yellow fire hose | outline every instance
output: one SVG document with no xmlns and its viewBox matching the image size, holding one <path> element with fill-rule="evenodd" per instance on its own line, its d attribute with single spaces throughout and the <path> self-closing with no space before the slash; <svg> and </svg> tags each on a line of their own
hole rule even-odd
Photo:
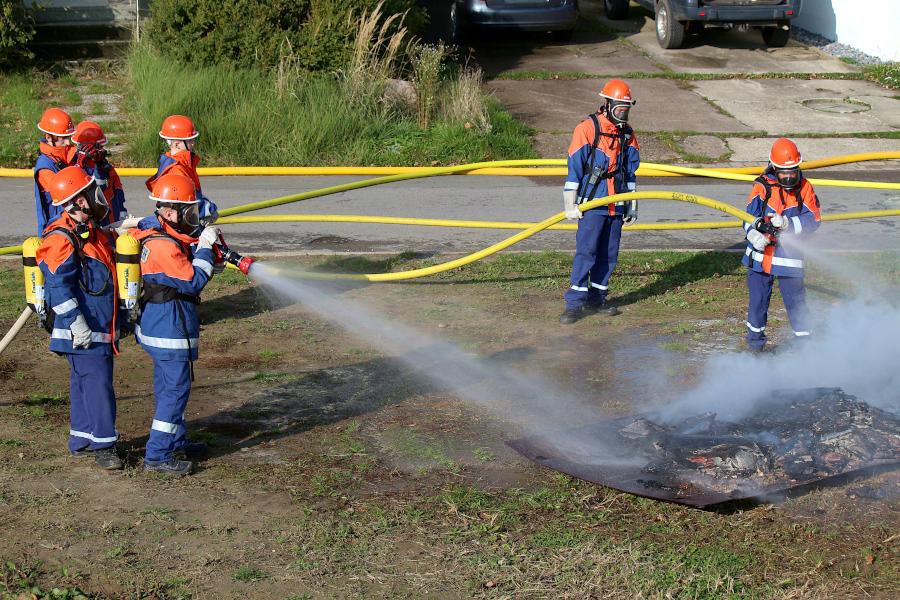
<svg viewBox="0 0 900 600">
<path fill-rule="evenodd" d="M 431 171 L 434 167 L 399 167 L 395 166 L 377 167 L 313 167 L 247 166 L 243 167 L 202 167 L 198 169 L 198 176 L 328 176 L 332 175 L 357 176 L 378 176 L 419 173 Z M 499 161 L 492 163 L 479 163 L 487 166 L 466 165 L 467 169 L 458 170 L 454 174 L 502 176 L 565 176 L 567 160 L 563 159 L 525 159 L 521 160 Z M 804 170 L 809 170 L 858 162 L 900 159 L 900 151 L 880 151 L 839 156 L 817 160 L 805 161 L 803 165 Z M 638 176 L 690 176 L 694 174 L 677 171 L 678 167 L 643 162 L 637 173 Z M 731 167 L 703 170 L 723 173 L 757 175 L 764 170 L 765 165 L 752 167 Z M 0 177 L 23 178 L 33 178 L 32 169 L 0 168 Z M 134 176 L 149 177 L 157 171 L 153 168 L 118 168 L 119 176 Z"/>
<path fill-rule="evenodd" d="M 304 273 L 305 276 L 328 279 L 355 280 L 364 280 L 376 282 L 398 281 L 423 277 L 440 273 L 464 266 L 492 255 L 558 223 L 565 218 L 565 212 L 560 212 L 508 238 L 481 250 L 463 257 L 436 265 L 408 271 L 371 274 L 342 274 Z M 755 217 L 728 204 L 706 197 L 678 192 L 631 192 L 597 199 L 578 206 L 582 212 L 617 202 L 636 200 L 672 200 L 702 205 L 724 212 L 745 222 L 751 223 L 755 221 Z"/>
</svg>

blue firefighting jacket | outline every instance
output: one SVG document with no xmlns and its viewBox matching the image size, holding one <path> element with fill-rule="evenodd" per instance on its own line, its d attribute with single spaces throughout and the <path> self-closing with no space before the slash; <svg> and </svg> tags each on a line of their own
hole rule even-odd
<svg viewBox="0 0 900 600">
<path fill-rule="evenodd" d="M 748 198 L 747 213 L 757 217 L 763 217 L 777 214 L 788 218 L 789 227 L 779 234 L 779 240 L 788 236 L 808 236 L 820 227 L 820 206 L 818 198 L 811 184 L 801 175 L 801 181 L 797 188 L 791 191 L 786 190 L 779 185 L 772 170 L 767 170 L 756 180 Z M 803 253 L 797 244 L 785 244 L 783 239 L 781 243 L 770 244 L 762 253 L 755 250 L 748 241 L 742 264 L 758 272 L 787 277 L 802 277 L 804 266 Z M 745 233 L 752 229 L 752 224 L 744 223 Z"/>
<path fill-rule="evenodd" d="M 596 113 L 598 129 L 591 117 L 584 120 L 575 128 L 568 152 L 568 173 L 563 190 L 577 190 L 579 203 L 620 193 L 636 190 L 636 172 L 640 163 L 640 147 L 630 127 L 626 127 L 621 130 L 617 127 L 602 114 Z M 624 201 L 607 207 L 608 215 L 623 215 L 625 211 Z M 595 185 L 591 183 L 592 170 L 600 175 Z"/>
<path fill-rule="evenodd" d="M 129 233 L 142 243 L 141 264 L 142 286 L 141 314 L 135 326 L 135 338 L 152 357 L 162 360 L 192 361 L 197 359 L 199 346 L 199 318 L 197 308 L 200 293 L 212 276 L 214 257 L 213 250 L 204 248 L 194 251 L 191 245 L 197 240 L 179 233 L 156 218 L 156 227 L 131 229 Z M 146 226 L 150 218 L 142 220 L 141 226 Z"/>
<path fill-rule="evenodd" d="M 118 337 L 117 300 L 117 288 L 113 235 L 89 224 L 89 237 L 83 238 L 74 233 L 76 224 L 65 211 L 47 227 L 36 257 L 45 279 L 45 304 L 50 319 L 55 315 L 51 335 L 50 350 L 57 353 L 108 355 L 115 351 L 114 344 Z M 80 313 L 92 331 L 92 344 L 88 349 L 73 348 L 70 326 Z"/>
<path fill-rule="evenodd" d="M 52 147 L 41 141 L 40 146 L 41 151 L 33 169 L 35 204 L 37 229 L 38 235 L 42 235 L 48 224 L 58 217 L 62 211 L 61 207 L 53 206 L 50 195 L 41 184 L 41 171 L 46 170 L 52 173 L 58 172 L 69 165 L 70 156 L 72 147 Z"/>
</svg>

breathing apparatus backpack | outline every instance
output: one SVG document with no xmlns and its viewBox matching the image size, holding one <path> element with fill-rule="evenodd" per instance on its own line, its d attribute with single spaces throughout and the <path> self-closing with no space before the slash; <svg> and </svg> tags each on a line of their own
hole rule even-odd
<svg viewBox="0 0 900 600">
<path fill-rule="evenodd" d="M 35 237 L 29 238 L 23 243 L 23 266 L 25 281 L 25 290 L 26 302 L 38 316 L 40 324 L 48 333 L 52 333 L 57 316 L 52 307 L 46 306 L 45 299 L 44 278 L 36 259 L 36 254 L 43 241 L 52 235 L 61 235 L 67 238 L 73 247 L 75 255 L 81 267 L 81 274 L 79 280 L 79 285 L 86 294 L 93 296 L 99 296 L 105 293 L 110 283 L 110 277 L 107 276 L 97 290 L 89 279 L 89 272 L 86 267 L 83 251 L 83 240 L 74 232 L 63 227 L 57 227 L 49 232 L 42 238 Z"/>
</svg>

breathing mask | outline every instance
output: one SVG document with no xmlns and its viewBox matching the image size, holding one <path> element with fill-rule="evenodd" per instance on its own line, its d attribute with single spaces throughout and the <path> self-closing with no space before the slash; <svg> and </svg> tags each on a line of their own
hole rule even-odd
<svg viewBox="0 0 900 600">
<path fill-rule="evenodd" d="M 627 124 L 630 110 L 633 105 L 633 102 L 624 102 L 611 99 L 607 101 L 606 108 L 606 112 L 611 121 L 617 125 L 621 126 Z"/>
<path fill-rule="evenodd" d="M 800 182 L 800 170 L 798 166 L 793 168 L 775 168 L 775 175 L 777 180 L 781 187 L 787 190 L 791 190 L 797 187 Z"/>
<path fill-rule="evenodd" d="M 175 222 L 170 222 L 173 228 L 180 233 L 193 237 L 197 237 L 202 229 L 199 213 L 199 204 L 195 202 L 193 203 L 179 203 L 157 203 L 157 209 L 162 208 L 169 208 L 175 211 L 177 215 Z M 157 210 L 157 216 L 160 211 Z"/>
</svg>

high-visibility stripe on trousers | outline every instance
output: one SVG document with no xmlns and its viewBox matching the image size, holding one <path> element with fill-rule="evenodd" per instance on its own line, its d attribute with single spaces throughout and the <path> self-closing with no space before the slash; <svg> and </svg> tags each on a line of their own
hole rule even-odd
<svg viewBox="0 0 900 600">
<path fill-rule="evenodd" d="M 585 212 L 579 221 L 576 236 L 576 249 L 570 281 L 570 288 L 563 294 L 568 309 L 577 309 L 588 303 L 602 303 L 607 296 L 610 278 L 617 264 L 623 221 L 622 215 L 610 216 L 596 209 Z"/>
<path fill-rule="evenodd" d="M 113 386 L 113 356 L 96 354 L 65 354 L 70 366 L 70 432 L 68 446 L 72 452 L 86 449 L 95 450 L 111 447 L 117 442 L 118 434 L 115 428 L 116 412 L 116 402 Z"/>
<path fill-rule="evenodd" d="M 758 272 L 751 269 L 748 273 L 747 280 L 749 299 L 746 340 L 748 347 L 755 349 L 762 349 L 768 339 L 765 333 L 767 321 L 767 315 L 776 276 Z M 777 276 L 779 287 L 794 335 L 799 338 L 804 338 L 810 336 L 809 317 L 806 305 L 804 281 L 802 277 Z"/>
<path fill-rule="evenodd" d="M 160 461 L 170 459 L 174 451 L 184 446 L 186 442 L 186 432 L 184 413 L 191 389 L 190 368 L 190 361 L 166 360 L 154 358 L 154 389 L 155 411 L 146 448 L 145 461 Z"/>
</svg>

